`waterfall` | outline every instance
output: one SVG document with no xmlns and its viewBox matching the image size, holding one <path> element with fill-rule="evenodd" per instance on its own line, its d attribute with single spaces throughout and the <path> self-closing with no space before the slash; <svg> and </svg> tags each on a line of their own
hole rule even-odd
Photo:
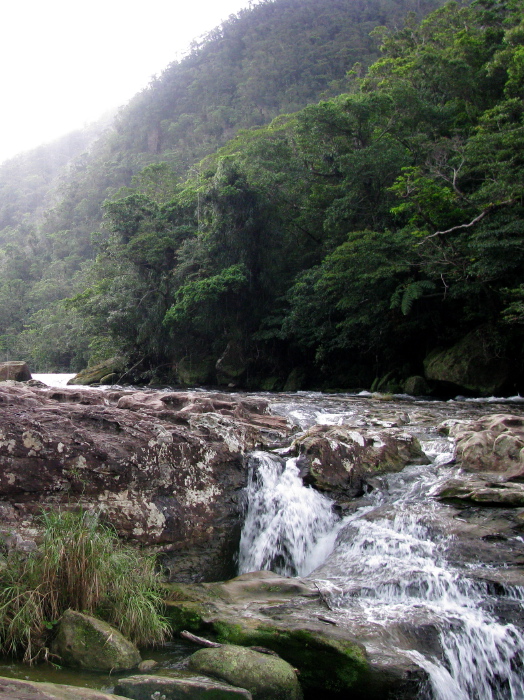
<svg viewBox="0 0 524 700">
<path fill-rule="evenodd" d="M 426 451 L 434 460 L 432 466 L 411 466 L 399 473 L 378 478 L 379 487 L 366 498 L 366 504 L 341 521 L 334 517 L 329 499 L 302 485 L 294 459 L 285 462 L 276 456 L 261 452 L 254 453 L 250 461 L 247 513 L 240 546 L 240 573 L 267 568 L 285 575 L 307 575 L 321 585 L 340 626 L 381 629 L 388 644 L 395 645 L 395 631 L 404 631 L 433 630 L 433 643 L 399 647 L 398 652 L 425 669 L 429 677 L 428 696 L 435 700 L 524 700 L 524 637 L 515 624 L 500 619 L 495 599 L 485 581 L 473 577 L 466 566 L 452 563 L 448 554 L 452 543 L 446 506 L 431 497 L 433 490 L 453 473 L 446 465 L 451 453 L 450 442 L 439 438 L 426 444 Z M 524 589 L 503 590 L 501 596 L 523 613 Z"/>
<path fill-rule="evenodd" d="M 286 576 L 305 576 L 324 561 L 335 544 L 337 519 L 332 510 L 332 501 L 314 490 L 303 485 L 295 459 L 289 459 L 285 462 L 275 455 L 259 451 L 250 456 L 248 465 L 249 473 L 247 491 L 247 511 L 241 537 L 239 556 L 239 572 L 244 573 L 267 569 Z"/>
</svg>

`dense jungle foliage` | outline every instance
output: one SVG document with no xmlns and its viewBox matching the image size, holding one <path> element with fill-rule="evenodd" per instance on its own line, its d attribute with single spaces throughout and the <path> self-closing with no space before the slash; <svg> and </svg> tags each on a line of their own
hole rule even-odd
<svg viewBox="0 0 524 700">
<path fill-rule="evenodd" d="M 55 367 L 120 354 L 138 377 L 196 383 L 238 383 L 250 387 L 281 388 L 292 371 L 294 385 L 324 387 L 369 387 L 376 377 L 388 374 L 398 380 L 422 372 L 422 360 L 437 346 L 450 346 L 475 329 L 489 353 L 521 362 L 524 312 L 522 195 L 523 157 L 524 3 L 520 0 L 477 0 L 472 5 L 446 4 L 420 21 L 412 15 L 401 30 L 378 28 L 371 34 L 381 45 L 381 56 L 369 68 L 353 62 L 359 52 L 340 49 L 341 36 L 318 33 L 325 59 L 309 69 L 306 49 L 316 44 L 311 38 L 281 45 L 313 85 L 322 65 L 329 66 L 343 53 L 347 78 L 323 80 L 326 99 L 289 114 L 280 114 L 269 125 L 253 126 L 254 114 L 240 118 L 249 86 L 260 91 L 254 100 L 265 117 L 310 101 L 315 89 L 298 88 L 282 69 L 234 82 L 235 88 L 220 87 L 237 59 L 230 42 L 230 69 L 206 72 L 210 89 L 231 95 L 232 127 L 224 120 L 212 141 L 209 113 L 185 131 L 162 115 L 173 111 L 175 65 L 152 90 L 153 101 L 140 94 L 121 118 L 112 147 L 147 161 L 145 145 L 160 152 L 127 186 L 113 192 L 104 205 L 104 224 L 89 242 L 97 252 L 95 262 L 81 266 L 73 282 L 63 267 L 82 237 L 73 230 L 45 234 L 69 253 L 51 258 L 56 271 L 33 282 L 42 310 L 34 312 L 24 333 L 15 332 L 14 348 L 37 363 Z M 348 3 L 276 2 L 254 8 L 270 16 L 279 6 L 311 13 L 310 27 L 317 27 L 315 8 L 338 28 Z M 0 304 L 19 319 L 25 279 L 12 278 Z M 180 166 L 209 151 L 236 127 L 248 126 L 218 150 L 191 166 L 184 180 Z M 223 45 L 213 36 L 186 59 L 197 71 L 203 52 Z M 242 54 L 241 65 L 273 61 L 275 51 Z M 189 77 L 182 104 L 208 104 L 204 93 L 191 93 Z M 45 225 L 52 226 L 71 199 L 66 199 Z M 366 44 L 360 54 L 369 58 L 372 45 Z M 74 289 L 68 302 L 58 300 Z M 355 8 L 379 7 L 353 3 Z"/>
<path fill-rule="evenodd" d="M 0 359 L 26 357 L 34 369 L 78 369 L 103 349 L 94 352 L 83 320 L 56 302 L 81 290 L 85 283 L 78 270 L 98 253 L 91 234 L 102 227 L 102 204 L 149 164 L 168 162 L 173 173 L 162 185 L 168 193 L 204 155 L 214 152 L 241 128 L 265 124 L 282 112 L 295 110 L 316 102 L 325 94 L 337 95 L 347 83 L 346 74 L 356 60 L 368 64 L 378 57 L 379 39 L 368 35 L 376 25 L 400 26 L 408 10 L 422 14 L 437 4 L 436 0 L 264 0 L 233 17 L 194 43 L 185 58 L 171 65 L 123 109 L 110 129 L 105 122 L 0 164 Z M 105 124 L 106 134 L 98 137 Z M 101 344 L 93 338 L 95 349 Z"/>
</svg>

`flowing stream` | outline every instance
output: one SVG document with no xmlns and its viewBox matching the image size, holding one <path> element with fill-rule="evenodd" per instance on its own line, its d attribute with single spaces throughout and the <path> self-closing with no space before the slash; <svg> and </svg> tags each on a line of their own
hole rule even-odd
<svg viewBox="0 0 524 700">
<path fill-rule="evenodd" d="M 339 624 L 351 630 L 366 629 L 425 670 L 430 679 L 421 697 L 437 700 L 522 700 L 524 696 L 524 635 L 511 618 L 523 615 L 524 588 L 499 586 L 496 598 L 489 583 L 472 575 L 471 565 L 451 560 L 449 554 L 453 541 L 446 518 L 449 509 L 431 496 L 435 488 L 452 474 L 453 467 L 445 466 L 452 458 L 452 445 L 448 439 L 434 437 L 422 442 L 425 452 L 433 460 L 430 466 L 408 466 L 400 473 L 380 477 L 376 488 L 361 499 L 364 504 L 343 519 L 334 517 L 330 501 L 302 483 L 294 460 L 284 461 L 275 455 L 258 452 L 251 456 L 247 509 L 239 557 L 240 573 L 267 568 L 285 575 L 309 576 L 321 588 Z M 319 417 L 313 409 L 288 407 L 279 411 L 293 417 L 303 427 L 315 422 L 342 423 L 345 415 L 324 413 Z M 501 602 L 512 610 L 509 621 L 499 614 Z"/>
<path fill-rule="evenodd" d="M 255 452 L 250 456 L 245 519 L 239 553 L 240 573 L 268 568 L 284 575 L 307 577 L 319 587 L 330 608 L 329 615 L 352 636 L 371 635 L 374 644 L 389 649 L 422 667 L 429 677 L 428 687 L 421 691 L 421 700 L 524 700 L 524 588 L 502 583 L 495 586 L 489 575 L 493 562 L 482 563 L 481 551 L 477 557 L 457 555 L 451 510 L 432 496 L 438 486 L 457 470 L 449 464 L 453 449 L 449 440 L 436 436 L 434 425 L 445 418 L 484 415 L 489 405 L 484 401 L 410 404 L 397 400 L 393 410 L 411 413 L 410 429 L 418 435 L 433 464 L 426 466 L 407 466 L 402 472 L 374 478 L 371 491 L 355 502 L 355 509 L 343 518 L 335 514 L 332 501 L 302 483 L 296 460 L 283 458 L 278 452 Z M 302 431 L 314 424 L 341 425 L 350 420 L 352 425 L 389 426 L 375 406 L 358 397 L 328 397 L 321 394 L 272 396 L 272 412 L 288 417 Z M 70 376 L 45 375 L 35 377 L 53 386 L 64 386 Z M 2 667 L 2 674 L 27 678 L 28 667 Z M 77 678 L 66 682 L 103 688 L 108 681 Z M 524 554 L 524 540 L 513 533 L 513 537 Z M 169 650 L 172 661 L 176 663 L 178 651 Z M 521 397 L 505 400 L 517 404 Z M 38 680 L 59 680 L 54 678 L 34 677 Z M 500 413 L 509 409 L 492 408 Z"/>
</svg>

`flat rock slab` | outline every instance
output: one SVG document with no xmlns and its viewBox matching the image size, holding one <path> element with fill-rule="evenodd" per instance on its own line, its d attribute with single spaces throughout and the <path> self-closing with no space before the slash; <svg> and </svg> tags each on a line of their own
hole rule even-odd
<svg viewBox="0 0 524 700">
<path fill-rule="evenodd" d="M 441 485 L 434 495 L 442 500 L 459 501 L 469 502 L 481 505 L 524 508 L 524 484 L 490 482 L 479 479 L 455 478 L 447 481 Z"/>
<path fill-rule="evenodd" d="M 107 694 L 96 690 L 72 686 L 47 683 L 41 683 L 0 677 L 0 700 L 117 700 L 117 696 L 112 694 Z"/>
<path fill-rule="evenodd" d="M 153 697 L 158 697 L 167 700 L 252 700 L 252 695 L 248 690 L 236 687 L 214 680 L 200 676 L 190 675 L 181 673 L 179 677 L 170 677 L 151 675 L 132 676 L 121 680 L 115 687 L 115 693 L 134 700 L 149 700 Z"/>
</svg>

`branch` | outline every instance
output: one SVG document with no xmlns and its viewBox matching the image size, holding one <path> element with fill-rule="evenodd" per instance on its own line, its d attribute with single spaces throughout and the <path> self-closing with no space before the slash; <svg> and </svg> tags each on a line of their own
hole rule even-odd
<svg viewBox="0 0 524 700">
<path fill-rule="evenodd" d="M 217 648 L 223 646 L 223 644 L 217 643 L 195 635 L 185 630 L 180 632 L 180 636 L 192 642 L 204 647 Z"/>
<path fill-rule="evenodd" d="M 458 225 L 446 230 L 438 231 L 425 237 L 424 240 L 416 245 L 422 245 L 428 240 L 437 236 L 444 235 L 455 231 L 469 228 L 473 226 L 483 219 L 489 213 L 499 208 L 515 203 L 516 199 L 510 199 L 499 203 L 491 204 L 469 223 Z"/>
</svg>

